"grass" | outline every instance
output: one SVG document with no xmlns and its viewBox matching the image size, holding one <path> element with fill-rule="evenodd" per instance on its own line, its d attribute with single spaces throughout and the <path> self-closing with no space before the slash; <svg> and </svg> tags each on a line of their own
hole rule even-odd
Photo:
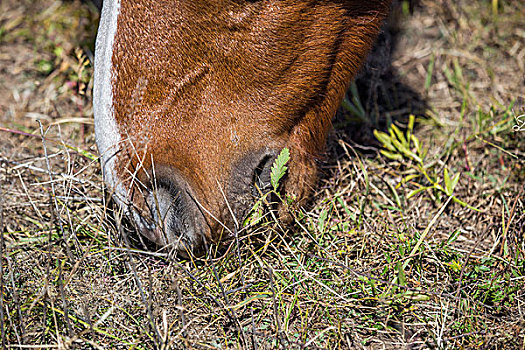
<svg viewBox="0 0 525 350">
<path fill-rule="evenodd" d="M 47 0 L 38 2 L 6 0 L 0 4 L 0 242 L 0 326 L 3 347 L 69 348 L 206 349 L 222 348 L 351 349 L 522 349 L 525 345 L 525 263 L 524 226 L 525 132 L 516 127 L 525 113 L 524 79 L 524 13 L 516 1 L 422 1 L 411 15 L 407 1 L 396 12 L 402 27 L 393 22 L 384 34 L 337 115 L 321 168 L 322 175 L 309 207 L 292 211 L 293 224 L 284 227 L 265 208 L 270 200 L 291 201 L 280 194 L 278 184 L 286 169 L 286 154 L 272 168 L 273 195 L 259 201 L 243 229 L 202 259 L 183 260 L 152 250 L 142 250 L 108 201 L 102 182 L 94 139 L 91 101 L 92 51 L 98 13 L 84 3 Z"/>
</svg>

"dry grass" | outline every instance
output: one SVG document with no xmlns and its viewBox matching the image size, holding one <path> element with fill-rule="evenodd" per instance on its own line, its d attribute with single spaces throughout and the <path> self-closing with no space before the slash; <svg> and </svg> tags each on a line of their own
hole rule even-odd
<svg viewBox="0 0 525 350">
<path fill-rule="evenodd" d="M 0 271 L 0 326 L 3 347 L 68 348 L 238 348 L 457 349 L 523 349 L 525 345 L 525 261 L 524 230 L 525 131 L 513 130 L 525 110 L 525 14 L 519 1 L 422 1 L 411 15 L 399 11 L 399 24 L 383 35 L 346 106 L 337 116 L 317 193 L 310 209 L 295 213 L 295 225 L 284 229 L 271 218 L 242 231 L 222 248 L 211 247 L 207 257 L 188 261 L 141 249 L 106 202 L 94 141 L 91 103 L 91 58 L 98 13 L 80 2 L 5 0 L 0 3 L 0 195 L 1 260 Z M 371 132 L 376 128 L 385 131 L 393 122 L 400 130 L 388 138 L 406 146 L 386 150 Z M 452 193 L 445 184 L 445 170 L 451 179 L 460 174 Z M 417 115 L 414 131 L 409 127 L 409 114 Z"/>
</svg>

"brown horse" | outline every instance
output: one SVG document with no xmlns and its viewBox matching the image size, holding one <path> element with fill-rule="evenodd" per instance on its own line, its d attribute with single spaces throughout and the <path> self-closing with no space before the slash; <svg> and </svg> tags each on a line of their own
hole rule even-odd
<svg viewBox="0 0 525 350">
<path fill-rule="evenodd" d="M 316 158 L 323 149 L 331 121 L 348 85 L 370 49 L 390 6 L 389 0 L 114 0 L 104 2 L 96 47 L 94 104 L 96 136 L 105 180 L 117 203 L 125 209 L 143 235 L 160 245 L 170 245 L 183 254 L 197 250 L 205 240 L 215 240 L 225 231 L 231 231 L 253 203 L 254 188 L 257 178 L 263 184 L 268 181 L 271 164 L 280 150 L 286 147 L 290 150 L 289 172 L 281 189 L 301 203 L 308 197 L 316 179 Z"/>
</svg>

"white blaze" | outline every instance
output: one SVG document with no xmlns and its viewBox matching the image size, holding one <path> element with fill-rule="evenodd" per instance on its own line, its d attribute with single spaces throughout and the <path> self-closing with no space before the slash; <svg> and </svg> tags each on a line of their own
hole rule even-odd
<svg viewBox="0 0 525 350">
<path fill-rule="evenodd" d="M 122 183 L 118 180 L 115 167 L 116 159 L 121 137 L 114 113 L 113 96 L 113 88 L 112 83 L 116 77 L 116 73 L 113 69 L 112 64 L 113 48 L 117 27 L 117 23 L 120 7 L 120 0 L 104 0 L 96 42 L 95 55 L 94 83 L 93 102 L 96 140 L 101 158 L 101 162 L 104 179 L 110 191 L 114 192 L 114 197 L 120 205 L 126 202 L 126 192 Z"/>
</svg>

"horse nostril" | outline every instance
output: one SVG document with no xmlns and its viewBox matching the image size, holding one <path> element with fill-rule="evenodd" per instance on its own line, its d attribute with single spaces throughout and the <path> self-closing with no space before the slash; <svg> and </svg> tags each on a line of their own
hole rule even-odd
<svg viewBox="0 0 525 350">
<path fill-rule="evenodd" d="M 274 161 L 276 157 L 274 154 L 269 154 L 264 156 L 254 170 L 252 185 L 253 184 L 252 190 L 252 194 L 257 197 L 266 192 L 271 188 L 271 168 Z"/>
<path fill-rule="evenodd" d="M 202 235 L 204 234 L 206 225 L 205 219 L 192 198 L 190 186 L 180 177 L 173 176 L 168 178 L 168 177 L 157 178 L 154 184 L 151 185 L 147 194 L 144 199 L 145 210 L 142 214 L 134 213 L 135 222 L 139 225 L 141 233 L 149 239 L 162 246 L 167 245 L 176 249 L 179 254 L 186 256 L 185 251 L 192 251 L 199 243 L 203 239 Z"/>
<path fill-rule="evenodd" d="M 179 190 L 175 189 L 172 186 L 168 187 L 161 185 L 156 187 L 156 189 L 150 191 L 148 196 L 147 201 L 148 208 L 155 225 L 166 225 L 169 218 L 170 212 L 181 205 L 181 196 Z"/>
</svg>

